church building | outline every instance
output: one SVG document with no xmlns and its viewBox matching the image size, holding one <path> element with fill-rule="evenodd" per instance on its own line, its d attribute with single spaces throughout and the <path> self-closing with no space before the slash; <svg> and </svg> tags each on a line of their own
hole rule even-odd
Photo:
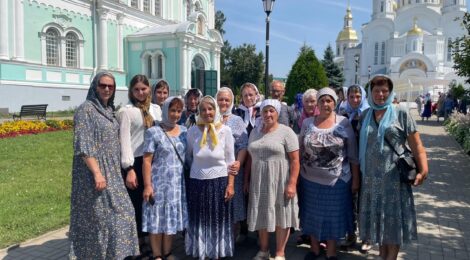
<svg viewBox="0 0 470 260">
<path fill-rule="evenodd" d="M 135 74 L 143 74 L 148 76 L 152 84 L 163 79 L 169 82 L 172 95 L 184 94 L 188 88 L 198 88 L 207 94 L 214 94 L 219 84 L 220 51 L 224 40 L 215 28 L 215 0 L 0 0 L 0 109 L 7 109 L 11 112 L 19 111 L 22 104 L 48 104 L 48 111 L 73 109 L 84 101 L 92 78 L 100 70 L 110 71 L 116 77 L 117 89 L 115 105 L 123 105 L 127 103 L 127 84 Z"/>
</svg>

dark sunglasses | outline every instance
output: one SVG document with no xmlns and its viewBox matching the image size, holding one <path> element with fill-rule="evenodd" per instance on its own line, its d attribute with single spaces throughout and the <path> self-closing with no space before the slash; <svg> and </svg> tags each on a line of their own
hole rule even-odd
<svg viewBox="0 0 470 260">
<path fill-rule="evenodd" d="M 107 89 L 114 90 L 115 86 L 113 85 L 111 85 L 100 83 L 98 85 L 99 88 L 104 89 L 109 88 Z"/>
</svg>

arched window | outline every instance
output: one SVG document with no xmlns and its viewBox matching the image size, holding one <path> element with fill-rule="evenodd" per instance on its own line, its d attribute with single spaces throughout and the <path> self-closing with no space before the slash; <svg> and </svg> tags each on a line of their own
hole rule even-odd
<svg viewBox="0 0 470 260">
<path fill-rule="evenodd" d="M 131 0 L 131 7 L 138 8 L 138 0 Z"/>
<path fill-rule="evenodd" d="M 452 38 L 448 38 L 447 56 L 447 61 L 450 61 L 448 62 L 452 61 Z"/>
<path fill-rule="evenodd" d="M 202 17 L 199 17 L 198 19 L 197 26 L 198 24 L 197 28 L 197 32 L 199 35 L 203 35 L 204 33 L 204 21 Z"/>
<path fill-rule="evenodd" d="M 149 54 L 146 59 L 147 64 L 147 68 L 146 75 L 148 78 L 152 78 L 152 58 Z"/>
<path fill-rule="evenodd" d="M 59 53 L 60 55 L 59 48 L 59 32 L 54 28 L 49 28 L 46 32 L 46 55 L 47 65 L 52 65 L 59 66 L 60 64 Z"/>
<path fill-rule="evenodd" d="M 150 0 L 143 0 L 143 11 L 149 13 L 150 13 Z"/>
<path fill-rule="evenodd" d="M 415 39 L 412 43 L 412 51 L 415 52 L 417 51 L 417 42 Z"/>
<path fill-rule="evenodd" d="M 163 77 L 163 55 L 159 54 L 157 54 L 156 58 L 155 56 L 156 62 L 156 78 L 158 79 L 162 79 Z"/>
<path fill-rule="evenodd" d="M 386 46 L 385 42 L 382 42 L 381 57 L 381 64 L 385 64 L 385 56 L 386 50 L 385 48 Z"/>
<path fill-rule="evenodd" d="M 155 0 L 155 16 L 161 17 L 162 15 L 162 11 L 161 0 Z"/>
<path fill-rule="evenodd" d="M 377 65 L 378 63 L 378 59 L 379 47 L 379 43 L 377 42 L 375 43 L 374 54 L 374 65 Z"/>
<path fill-rule="evenodd" d="M 78 67 L 78 38 L 76 34 L 72 32 L 68 32 L 66 36 L 66 48 L 65 53 L 66 63 L 66 67 L 74 67 L 74 68 Z"/>
</svg>

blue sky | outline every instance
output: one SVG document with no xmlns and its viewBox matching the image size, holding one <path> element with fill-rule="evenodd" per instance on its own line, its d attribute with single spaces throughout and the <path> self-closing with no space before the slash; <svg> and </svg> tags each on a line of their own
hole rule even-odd
<svg viewBox="0 0 470 260">
<path fill-rule="evenodd" d="M 335 41 L 338 34 L 343 27 L 348 0 L 276 0 L 271 15 L 270 38 L 270 73 L 277 77 L 286 77 L 297 57 L 301 46 L 305 43 L 315 50 L 317 58 L 322 59 L 324 51 L 329 42 L 335 50 Z M 216 10 L 221 10 L 225 15 L 227 20 L 224 25 L 226 33 L 224 37 L 234 47 L 246 43 L 255 44 L 258 50 L 264 53 L 265 49 L 265 14 L 263 8 L 262 0 L 216 0 Z M 353 27 L 357 31 L 359 39 L 361 39 L 361 25 L 370 21 L 372 5 L 372 0 L 350 0 L 353 17 Z"/>
</svg>

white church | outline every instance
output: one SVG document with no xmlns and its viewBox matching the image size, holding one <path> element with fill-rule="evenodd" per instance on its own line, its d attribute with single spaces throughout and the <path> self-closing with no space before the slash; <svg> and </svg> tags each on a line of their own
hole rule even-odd
<svg viewBox="0 0 470 260">
<path fill-rule="evenodd" d="M 467 10 L 466 0 L 373 0 L 371 20 L 361 27 L 362 37 L 360 41 L 353 27 L 353 17 L 349 4 L 344 19 L 344 27 L 338 35 L 336 42 L 336 56 L 335 61 L 343 67 L 345 80 L 344 87 L 357 83 L 364 86 L 374 74 L 385 74 L 391 77 L 395 84 L 395 90 L 400 99 L 412 100 L 419 94 L 430 93 L 436 96 L 439 91 L 446 91 L 450 82 L 454 81 L 463 83 L 465 79 L 458 77 L 453 69 L 452 50 L 448 45 L 457 37 L 461 37 L 465 32 L 461 25 L 461 19 Z"/>
</svg>

